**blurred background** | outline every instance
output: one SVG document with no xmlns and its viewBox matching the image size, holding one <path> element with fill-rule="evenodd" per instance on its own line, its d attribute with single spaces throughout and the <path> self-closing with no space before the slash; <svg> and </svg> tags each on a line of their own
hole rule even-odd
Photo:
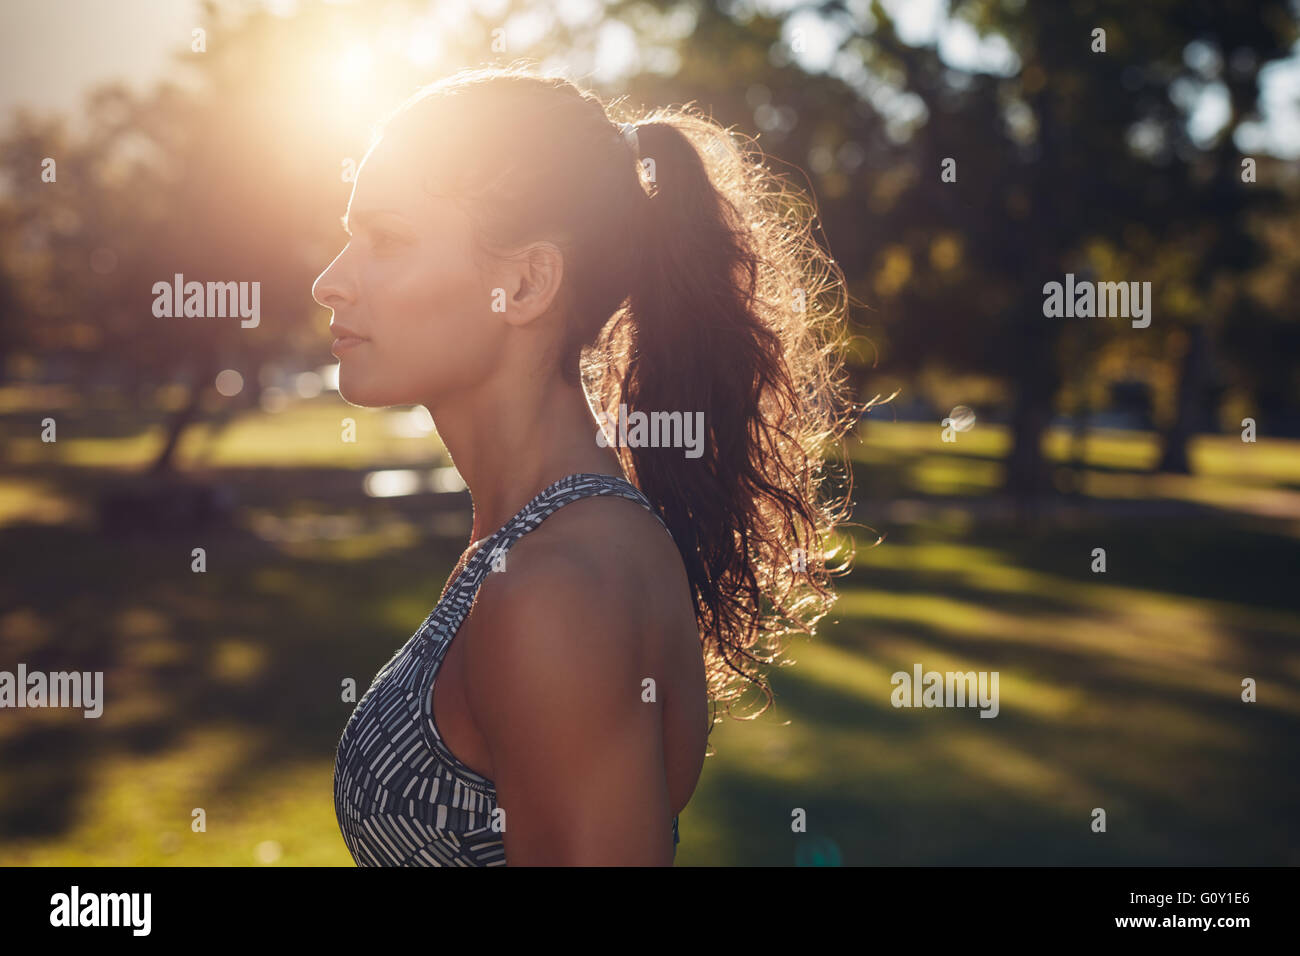
<svg viewBox="0 0 1300 956">
<path fill-rule="evenodd" d="M 795 665 L 772 674 L 776 705 L 756 721 L 723 720 L 681 828 L 677 865 L 1064 864 L 1295 864 L 1300 862 L 1300 598 L 1300 53 L 1297 2 L 826 0 L 248 2 L 11 0 L 0 14 L 0 669 L 104 671 L 107 702 L 97 721 L 69 709 L 0 710 L 0 864 L 352 865 L 335 822 L 331 782 L 335 745 L 353 705 L 339 700 L 344 677 L 363 688 L 431 610 L 470 530 L 470 501 L 423 408 L 355 409 L 337 396 L 327 319 L 309 286 L 345 242 L 339 223 L 373 123 L 414 89 L 460 68 L 528 59 L 632 105 L 695 102 L 757 143 L 820 204 L 820 236 L 844 270 L 853 297 L 851 373 L 859 402 L 879 398 L 850 437 L 857 563 L 817 635 L 790 641 Z M 923 669 L 1000 672 L 1000 713 L 892 708 L 890 674 Z M 262 321 L 154 317 L 152 285 L 179 272 L 189 281 L 260 281 Z M 1151 282 L 1150 326 L 1113 318 L 1045 317 L 1043 285 L 1081 280 Z M 790 831 L 794 807 L 808 811 L 808 833 Z M 193 808 L 206 809 L 207 832 L 191 832 Z M 1091 831 L 1094 807 L 1107 810 L 1107 832 Z M 206 572 L 191 571 L 193 548 L 206 549 Z"/>
</svg>

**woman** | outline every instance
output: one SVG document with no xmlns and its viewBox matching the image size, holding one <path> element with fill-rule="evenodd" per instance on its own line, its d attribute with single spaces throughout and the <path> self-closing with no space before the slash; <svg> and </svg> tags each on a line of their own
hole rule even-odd
<svg viewBox="0 0 1300 956">
<path fill-rule="evenodd" d="M 358 406 L 425 405 L 473 500 L 472 540 L 429 618 L 378 674 L 342 732 L 335 770 L 336 811 L 346 844 L 358 865 L 672 865 L 679 818 L 702 773 L 713 702 L 734 699 L 733 679 L 756 680 L 736 659 L 762 661 L 779 634 L 811 628 L 832 602 L 823 539 L 843 514 L 818 503 L 824 450 L 856 417 L 841 401 L 839 272 L 811 237 L 809 208 L 767 169 L 743 154 L 725 129 L 688 109 L 660 110 L 621 127 L 597 98 L 566 81 L 515 68 L 466 71 L 420 91 L 390 117 L 359 168 L 344 225 L 351 239 L 312 287 L 315 300 L 332 310 L 341 397 Z"/>
</svg>

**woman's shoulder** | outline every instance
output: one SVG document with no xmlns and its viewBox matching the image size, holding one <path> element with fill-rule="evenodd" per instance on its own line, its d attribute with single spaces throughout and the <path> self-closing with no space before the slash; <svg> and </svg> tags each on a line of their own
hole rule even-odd
<svg viewBox="0 0 1300 956">
<path fill-rule="evenodd" d="M 644 583 L 638 586 L 637 573 L 649 563 L 638 550 L 644 532 L 620 513 L 598 520 L 605 507 L 577 509 L 589 503 L 584 499 L 563 508 L 513 544 L 482 582 L 470 613 L 474 635 L 464 651 L 466 680 L 473 693 L 499 702 L 515 690 L 515 683 L 539 680 L 550 686 L 581 686 L 588 681 L 617 687 L 644 671 L 655 626 L 647 617 L 652 611 Z"/>
<path fill-rule="evenodd" d="M 675 622 L 689 602 L 686 573 L 673 540 L 657 517 L 636 501 L 612 494 L 574 499 L 547 517 L 540 525 L 514 542 L 486 577 L 476 599 L 473 615 L 493 632 L 503 633 L 544 617 L 562 627 L 585 628 L 602 621 L 606 629 L 636 629 Z"/>
<path fill-rule="evenodd" d="M 603 714 L 612 729 L 640 719 L 644 705 L 642 690 L 646 677 L 654 677 L 664 689 L 659 699 L 666 702 L 669 686 L 685 686 L 700 666 L 698 634 L 684 567 L 672 539 L 655 516 L 635 501 L 615 496 L 581 498 L 564 506 L 511 546 L 494 572 L 486 574 L 469 615 L 474 633 L 463 652 L 465 689 L 477 725 L 490 748 L 545 712 L 544 720 L 563 722 L 566 708 Z"/>
<path fill-rule="evenodd" d="M 592 495 L 569 502 L 547 517 L 538 527 L 515 542 L 505 556 L 503 584 L 508 582 L 512 566 L 522 572 L 514 582 L 518 587 L 557 585 L 585 586 L 628 605 L 635 604 L 635 597 L 660 588 L 669 589 L 685 582 L 685 574 L 673 540 L 660 520 L 639 502 L 617 495 Z"/>
</svg>

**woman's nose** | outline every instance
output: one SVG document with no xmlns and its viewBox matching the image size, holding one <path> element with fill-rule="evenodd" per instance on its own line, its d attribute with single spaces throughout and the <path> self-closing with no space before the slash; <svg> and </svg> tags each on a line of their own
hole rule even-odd
<svg viewBox="0 0 1300 956">
<path fill-rule="evenodd" d="M 343 252 L 315 279 L 312 288 L 313 299 L 326 308 L 335 309 L 341 304 L 347 303 L 351 300 L 340 266 L 340 262 Z"/>
</svg>

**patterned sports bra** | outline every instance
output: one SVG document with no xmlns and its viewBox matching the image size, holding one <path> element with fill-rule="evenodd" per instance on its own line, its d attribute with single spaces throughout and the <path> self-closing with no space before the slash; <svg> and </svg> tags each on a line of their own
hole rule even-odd
<svg viewBox="0 0 1300 956">
<path fill-rule="evenodd" d="M 500 529 L 486 539 L 451 582 L 429 617 L 380 670 L 350 716 L 338 744 L 334 773 L 334 795 L 337 820 L 346 845 L 358 866 L 505 866 L 506 860 L 502 834 L 492 826 L 497 793 L 492 781 L 474 772 L 451 753 L 436 727 L 431 704 L 437 672 L 451 642 L 470 609 L 479 587 L 496 559 L 563 505 L 591 495 L 618 495 L 638 502 L 659 518 L 648 498 L 626 480 L 605 474 L 579 473 L 560 479 L 540 492 Z M 672 817 L 673 855 L 679 842 L 678 817 Z"/>
</svg>

